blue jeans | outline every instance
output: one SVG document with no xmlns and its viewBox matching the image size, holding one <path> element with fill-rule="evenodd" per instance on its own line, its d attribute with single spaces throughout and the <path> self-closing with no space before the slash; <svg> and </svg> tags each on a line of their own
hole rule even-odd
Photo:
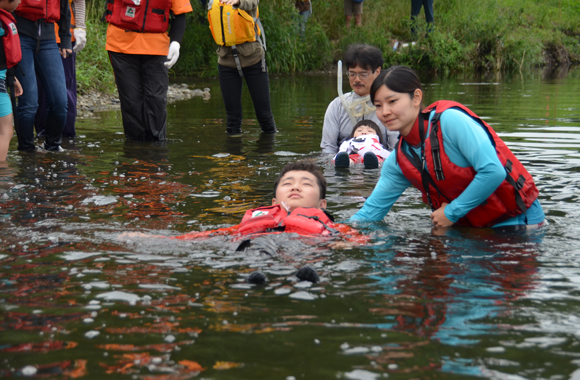
<svg viewBox="0 0 580 380">
<path fill-rule="evenodd" d="M 74 53 L 66 58 L 61 58 L 65 74 L 65 79 L 67 91 L 67 99 L 68 105 L 67 118 L 63 133 L 63 137 L 76 137 L 75 125 L 77 113 L 77 92 L 76 69 L 76 53 Z M 35 116 L 35 126 L 37 137 L 44 136 L 47 120 L 47 107 L 44 89 L 39 79 L 37 77 L 37 82 L 39 98 L 39 104 L 37 112 Z M 72 44 L 73 49 L 75 45 L 75 41 L 74 40 Z"/>
<path fill-rule="evenodd" d="M 48 112 L 46 117 L 45 146 L 46 150 L 58 150 L 62 140 L 62 134 L 67 118 L 67 92 L 63 66 L 60 54 L 55 40 L 40 40 L 38 45 L 39 49 L 36 53 L 37 40 L 24 34 L 20 34 L 22 58 L 19 64 L 20 68 L 16 70 L 16 76 L 23 88 L 23 93 L 18 99 L 17 113 L 18 121 L 18 127 L 16 131 L 18 139 L 18 150 L 31 151 L 35 149 L 34 140 L 34 121 L 38 106 L 38 99 L 37 76 L 45 90 Z"/>
<path fill-rule="evenodd" d="M 300 12 L 299 15 L 299 22 L 300 36 L 303 37 L 305 36 L 305 30 L 307 21 L 310 16 L 311 12 L 310 10 L 306 10 L 308 11 Z"/>
</svg>

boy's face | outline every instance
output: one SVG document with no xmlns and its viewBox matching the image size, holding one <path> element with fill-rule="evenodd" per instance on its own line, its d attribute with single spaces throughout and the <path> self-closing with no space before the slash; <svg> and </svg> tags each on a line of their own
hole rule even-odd
<svg viewBox="0 0 580 380">
<path fill-rule="evenodd" d="M 326 200 L 320 198 L 320 189 L 316 178 L 312 173 L 305 171 L 289 171 L 282 177 L 276 190 L 275 198 L 271 201 L 273 206 L 279 204 L 289 212 L 301 207 L 326 208 Z"/>
<path fill-rule="evenodd" d="M 354 138 L 364 135 L 375 135 L 377 134 L 375 130 L 369 126 L 363 125 L 359 126 L 359 128 L 358 126 L 353 135 Z"/>
</svg>

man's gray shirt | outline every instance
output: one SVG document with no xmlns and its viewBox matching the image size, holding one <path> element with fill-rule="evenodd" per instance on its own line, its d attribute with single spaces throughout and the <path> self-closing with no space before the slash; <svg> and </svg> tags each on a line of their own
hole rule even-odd
<svg viewBox="0 0 580 380">
<path fill-rule="evenodd" d="M 336 97 L 329 105 L 325 114 L 322 135 L 321 146 L 323 153 L 334 154 L 338 152 L 340 144 L 344 141 L 350 138 L 353 127 L 348 114 L 343 105 L 339 97 Z M 364 119 L 374 121 L 379 127 L 382 133 L 385 148 L 390 151 L 394 149 L 399 137 L 399 133 L 388 131 L 376 116 L 376 112 L 373 111 L 360 117 L 355 118 L 357 122 Z M 347 105 L 362 98 L 355 93 L 351 92 L 343 95 Z M 368 104 L 371 105 L 369 100 Z"/>
</svg>

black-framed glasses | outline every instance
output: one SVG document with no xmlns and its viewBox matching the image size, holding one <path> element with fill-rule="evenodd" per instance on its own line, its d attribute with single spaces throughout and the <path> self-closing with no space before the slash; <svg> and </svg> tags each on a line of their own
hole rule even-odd
<svg viewBox="0 0 580 380">
<path fill-rule="evenodd" d="M 367 79 L 370 75 L 374 73 L 374 71 L 370 72 L 359 72 L 347 71 L 346 74 L 347 77 L 350 78 L 354 79 L 355 78 L 358 76 L 361 80 Z"/>
</svg>

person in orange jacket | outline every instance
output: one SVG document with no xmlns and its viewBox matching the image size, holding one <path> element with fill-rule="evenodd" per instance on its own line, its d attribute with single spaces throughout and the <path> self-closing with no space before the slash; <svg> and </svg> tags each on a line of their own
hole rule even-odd
<svg viewBox="0 0 580 380">
<path fill-rule="evenodd" d="M 124 133 L 127 140 L 140 141 L 165 141 L 167 132 L 167 111 L 168 71 L 178 61 L 181 41 L 186 27 L 186 13 L 193 11 L 189 0 L 156 0 L 136 2 L 127 2 L 120 0 L 108 0 L 105 18 L 108 23 L 106 46 L 114 72 L 120 101 Z"/>
</svg>

